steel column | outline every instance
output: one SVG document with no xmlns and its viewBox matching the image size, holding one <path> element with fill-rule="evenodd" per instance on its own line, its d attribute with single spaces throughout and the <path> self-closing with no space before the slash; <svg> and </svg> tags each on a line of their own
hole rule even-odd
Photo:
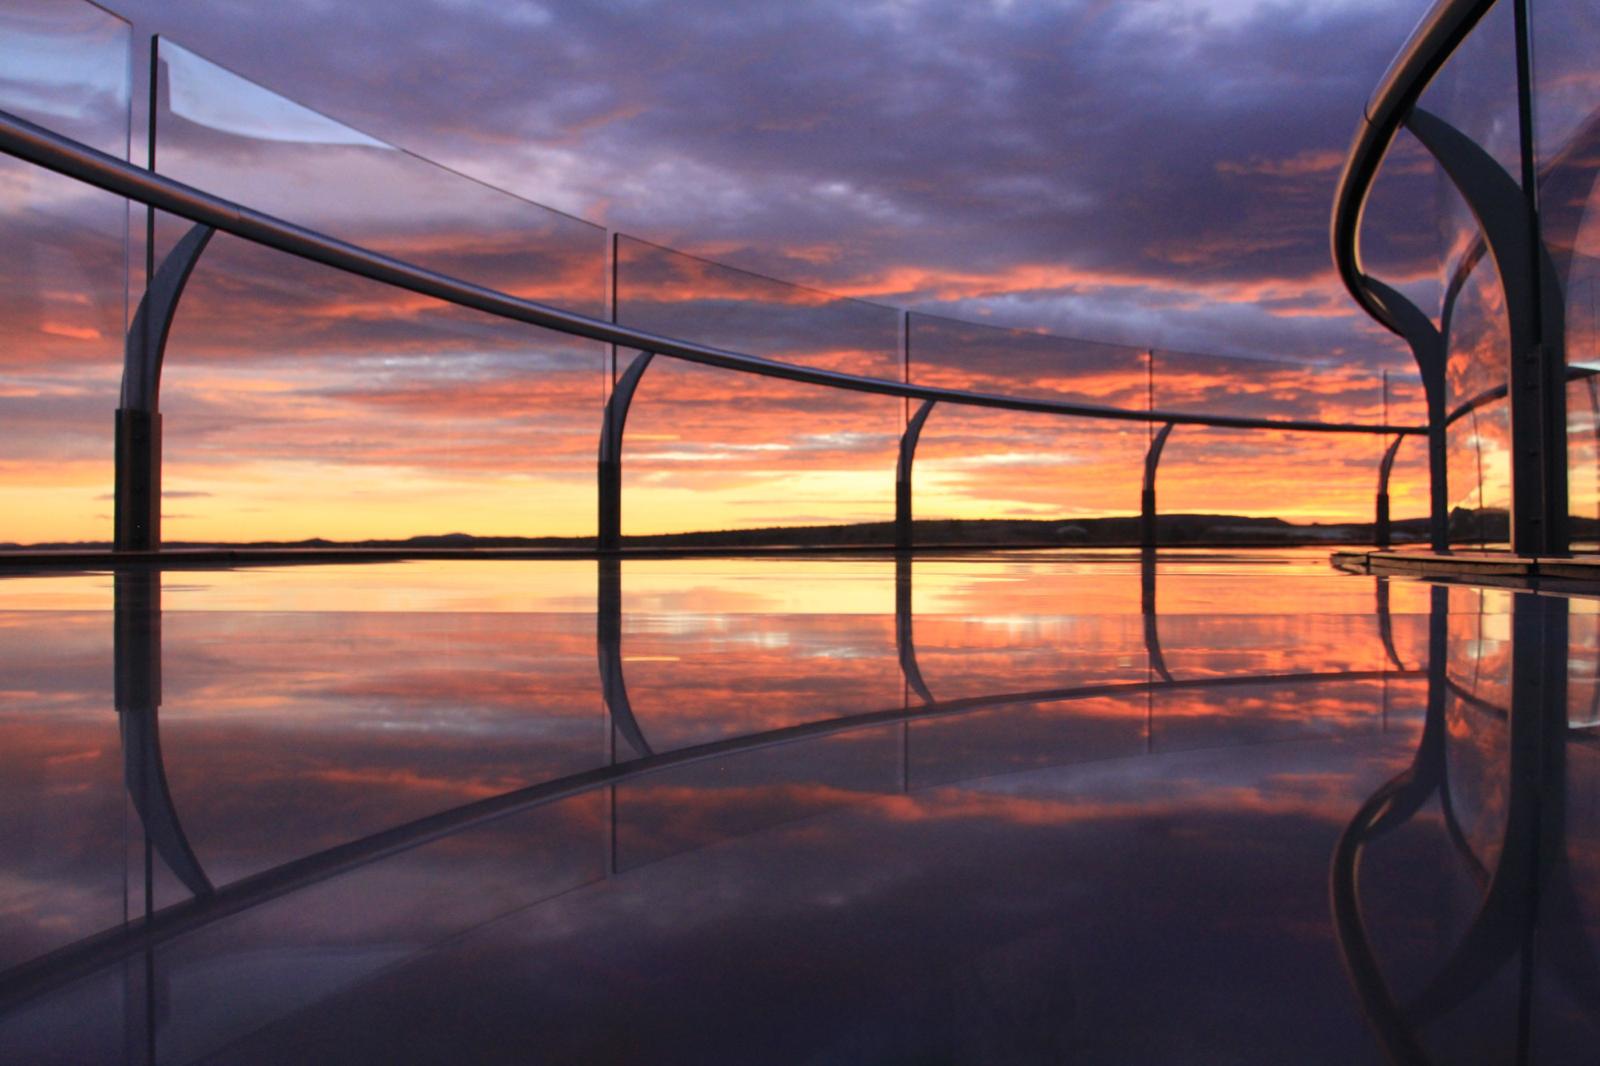
<svg viewBox="0 0 1600 1066">
<path fill-rule="evenodd" d="M 642 376 L 653 358 L 653 352 L 641 351 L 634 359 L 617 383 L 605 405 L 599 445 L 598 466 L 598 543 L 601 551 L 617 551 L 621 544 L 621 460 L 624 431 L 629 408 Z"/>
</svg>

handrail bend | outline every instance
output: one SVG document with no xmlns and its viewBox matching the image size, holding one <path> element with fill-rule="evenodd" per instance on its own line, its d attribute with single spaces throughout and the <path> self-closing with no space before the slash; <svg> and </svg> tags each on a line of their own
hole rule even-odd
<svg viewBox="0 0 1600 1066">
<path fill-rule="evenodd" d="M 1369 316 L 1399 336 L 1404 333 L 1391 311 L 1370 289 L 1360 263 L 1359 234 L 1362 216 L 1379 168 L 1407 114 L 1444 63 L 1493 5 L 1496 0 L 1438 0 L 1415 29 L 1390 66 L 1368 104 L 1355 133 L 1336 190 L 1330 229 L 1332 257 L 1344 287 Z"/>
</svg>

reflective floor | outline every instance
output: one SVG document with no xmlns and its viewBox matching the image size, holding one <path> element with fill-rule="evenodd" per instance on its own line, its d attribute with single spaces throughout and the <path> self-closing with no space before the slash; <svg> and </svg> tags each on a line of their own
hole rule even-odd
<svg viewBox="0 0 1600 1066">
<path fill-rule="evenodd" d="M 1121 1063 L 1592 1062 L 1600 1040 L 1600 600 L 1342 575 L 1317 551 L 1222 554 L 1026 553 L 972 557 L 407 563 L 0 578 L 0 1063 Z"/>
</svg>

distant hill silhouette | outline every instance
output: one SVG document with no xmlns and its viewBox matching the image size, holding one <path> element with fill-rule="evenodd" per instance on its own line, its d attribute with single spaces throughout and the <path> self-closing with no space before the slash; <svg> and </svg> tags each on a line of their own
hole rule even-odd
<svg viewBox="0 0 1600 1066">
<path fill-rule="evenodd" d="M 920 520 L 913 522 L 913 538 L 917 547 L 1101 547 L 1138 546 L 1138 517 L 1119 517 L 1030 520 L 1016 519 Z M 1371 544 L 1374 534 L 1372 523 L 1298 524 L 1281 519 L 1219 514 L 1164 514 L 1158 518 L 1158 542 L 1163 546 L 1229 547 Z M 636 548 L 841 547 L 892 547 L 894 530 L 891 522 L 777 527 L 626 536 L 623 546 Z M 169 548 L 344 549 L 593 549 L 593 537 L 539 537 L 483 536 L 457 532 L 404 538 L 343 541 L 315 538 L 293 541 L 216 542 L 166 541 Z M 1460 543 L 1504 543 L 1508 536 L 1508 519 L 1504 509 L 1457 509 L 1450 515 L 1451 540 Z M 1427 542 L 1427 519 L 1409 518 L 1392 522 L 1391 537 L 1396 545 Z M 25 545 L 3 544 L 0 549 L 27 550 L 108 548 L 106 541 Z M 1592 541 L 1600 532 L 1600 521 L 1573 515 L 1573 538 Z"/>
</svg>

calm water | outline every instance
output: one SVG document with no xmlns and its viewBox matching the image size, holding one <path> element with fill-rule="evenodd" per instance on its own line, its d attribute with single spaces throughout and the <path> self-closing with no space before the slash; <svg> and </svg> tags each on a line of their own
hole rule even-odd
<svg viewBox="0 0 1600 1066">
<path fill-rule="evenodd" d="M 1600 693 L 1596 684 L 1597 600 L 1337 575 L 1319 552 L 1211 556 L 1025 554 L 968 558 L 436 563 L 14 577 L 0 581 L 0 1062 L 1010 1063 L 1103 1062 L 1591 1062 L 1600 1040 Z"/>
</svg>

